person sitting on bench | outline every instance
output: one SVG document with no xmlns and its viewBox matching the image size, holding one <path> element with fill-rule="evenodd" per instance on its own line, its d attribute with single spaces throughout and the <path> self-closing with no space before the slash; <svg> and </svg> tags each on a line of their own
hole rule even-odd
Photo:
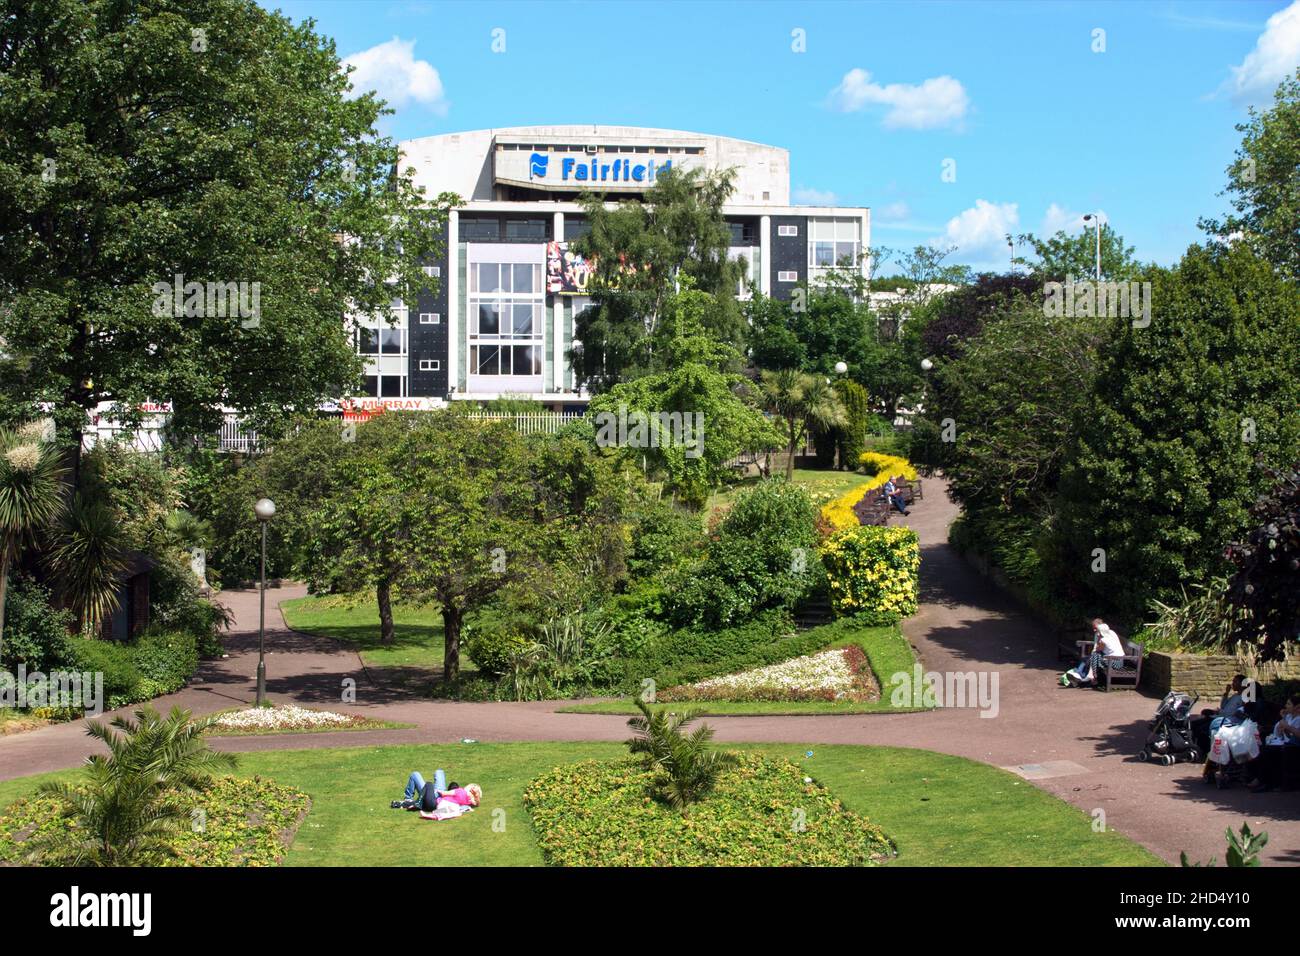
<svg viewBox="0 0 1300 956">
<path fill-rule="evenodd" d="M 906 506 L 906 502 L 904 496 L 898 492 L 898 488 L 892 476 L 886 479 L 887 480 L 882 490 L 883 496 L 889 500 L 895 509 L 905 515 L 909 515 L 910 513 Z"/>
<path fill-rule="evenodd" d="M 1280 718 L 1276 723 L 1273 731 L 1265 740 L 1259 756 L 1251 765 L 1254 778 L 1246 784 L 1252 791 L 1260 792 L 1281 787 L 1284 755 L 1284 748 L 1300 746 L 1300 695 L 1293 694 L 1286 699 Z"/>
<path fill-rule="evenodd" d="M 1192 720 L 1191 727 L 1193 738 L 1206 755 L 1206 760 L 1202 775 L 1205 782 L 1214 783 L 1218 766 L 1208 758 L 1214 737 L 1224 723 L 1230 721 L 1238 724 L 1245 715 L 1246 702 L 1244 692 L 1248 679 L 1244 674 L 1237 674 L 1226 687 L 1218 709 L 1210 708 L 1204 709 L 1199 717 Z"/>
<path fill-rule="evenodd" d="M 1062 675 L 1060 683 L 1064 686 L 1097 686 L 1102 667 L 1122 666 L 1125 653 L 1123 643 L 1118 634 L 1099 618 L 1094 618 L 1091 623 L 1093 628 L 1094 644 L 1092 652 L 1075 668 L 1068 670 Z"/>
</svg>

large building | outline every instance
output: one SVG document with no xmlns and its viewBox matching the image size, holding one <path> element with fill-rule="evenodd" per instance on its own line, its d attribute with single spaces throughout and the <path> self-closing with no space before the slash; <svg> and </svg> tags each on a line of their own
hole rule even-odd
<svg viewBox="0 0 1300 956">
<path fill-rule="evenodd" d="M 668 168 L 735 168 L 737 187 L 724 211 L 732 233 L 731 256 L 744 260 L 747 279 L 736 291 L 741 298 L 757 292 L 787 299 L 795 287 L 849 258 L 865 270 L 861 249 L 869 244 L 869 209 L 790 205 L 789 155 L 785 149 L 724 137 L 678 131 L 615 126 L 572 125 L 492 129 L 424 137 L 401 144 L 401 169 L 414 168 L 416 182 L 430 196 L 453 191 L 465 201 L 449 218 L 444 259 L 426 266 L 438 289 L 413 303 L 395 303 L 396 323 L 364 322 L 357 332 L 357 349 L 370 360 L 365 393 L 378 404 L 413 405 L 442 400 L 487 400 L 503 395 L 526 396 L 557 409 L 583 407 L 587 399 L 565 357 L 574 339 L 574 317 L 589 305 L 586 264 L 568 246 L 588 228 L 577 198 L 584 191 L 604 193 L 611 202 L 645 193 Z"/>
</svg>

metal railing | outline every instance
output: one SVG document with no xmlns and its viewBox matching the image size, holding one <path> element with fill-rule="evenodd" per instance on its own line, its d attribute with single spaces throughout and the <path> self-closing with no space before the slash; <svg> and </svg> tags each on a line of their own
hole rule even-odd
<svg viewBox="0 0 1300 956">
<path fill-rule="evenodd" d="M 465 416 L 474 420 L 505 421 L 513 423 L 517 431 L 524 435 L 541 434 L 553 434 L 566 425 L 583 418 L 583 413 L 575 412 L 523 412 L 519 413 L 499 412 L 465 412 Z"/>
</svg>

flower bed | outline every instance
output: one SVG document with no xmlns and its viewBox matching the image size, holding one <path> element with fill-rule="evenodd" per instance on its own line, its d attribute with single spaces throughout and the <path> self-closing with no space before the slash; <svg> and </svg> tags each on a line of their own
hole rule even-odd
<svg viewBox="0 0 1300 956">
<path fill-rule="evenodd" d="M 550 865 L 576 866 L 872 866 L 897 853 L 894 843 L 879 827 L 846 808 L 828 789 L 806 779 L 803 769 L 791 761 L 739 752 L 737 765 L 723 772 L 711 794 L 682 814 L 667 808 L 647 795 L 653 775 L 640 760 L 590 761 L 556 768 L 536 778 L 524 790 L 523 801 L 530 814 L 545 858 Z"/>
<path fill-rule="evenodd" d="M 349 728 L 367 722 L 365 718 L 326 711 L 308 709 L 292 705 L 281 705 L 270 707 L 253 708 L 225 713 L 215 719 L 213 727 L 219 731 L 238 732 L 259 732 L 305 730 L 328 728 Z"/>
<path fill-rule="evenodd" d="M 170 840 L 176 856 L 159 853 L 150 857 L 147 865 L 201 867 L 226 866 L 269 866 L 278 864 L 293 839 L 298 826 L 311 804 L 307 793 L 257 777 L 250 779 L 227 777 L 216 779 L 210 788 L 194 799 L 196 813 L 190 825 L 182 825 Z M 17 801 L 0 814 L 0 863 L 23 863 L 30 854 L 23 846 L 32 837 L 70 828 L 70 821 L 61 815 L 61 802 L 53 796 L 39 796 Z M 66 851 L 44 848 L 37 863 L 58 866 L 73 849 L 70 839 Z"/>
<path fill-rule="evenodd" d="M 662 701 L 732 700 L 737 701 L 865 701 L 879 699 L 879 690 L 864 652 L 857 644 L 796 658 L 780 663 L 667 689 L 656 696 Z"/>
</svg>

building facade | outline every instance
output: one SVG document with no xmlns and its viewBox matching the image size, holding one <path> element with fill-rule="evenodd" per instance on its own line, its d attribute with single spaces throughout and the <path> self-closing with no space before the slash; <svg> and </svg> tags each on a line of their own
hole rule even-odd
<svg viewBox="0 0 1300 956">
<path fill-rule="evenodd" d="M 862 250 L 869 245 L 870 213 L 868 208 L 790 206 L 789 157 L 785 149 L 723 137 L 669 130 L 613 126 L 571 125 L 481 130 L 420 138 L 401 144 L 401 168 L 413 168 L 415 181 L 431 196 L 454 191 L 465 203 L 450 214 L 442 259 L 425 265 L 437 288 L 412 303 L 393 302 L 394 323 L 359 320 L 355 333 L 358 351 L 369 360 L 365 392 L 357 401 L 412 406 L 451 400 L 487 400 L 505 395 L 527 397 L 556 409 L 582 409 L 587 399 L 565 356 L 574 343 L 574 318 L 592 302 L 587 293 L 588 266 L 569 246 L 588 229 L 578 197 L 584 190 L 604 194 L 610 202 L 643 195 L 666 168 L 736 169 L 735 191 L 723 212 L 732 232 L 731 257 L 744 261 L 747 278 L 736 291 L 740 298 L 759 293 L 788 299 L 796 286 L 847 260 L 866 270 Z"/>
</svg>

